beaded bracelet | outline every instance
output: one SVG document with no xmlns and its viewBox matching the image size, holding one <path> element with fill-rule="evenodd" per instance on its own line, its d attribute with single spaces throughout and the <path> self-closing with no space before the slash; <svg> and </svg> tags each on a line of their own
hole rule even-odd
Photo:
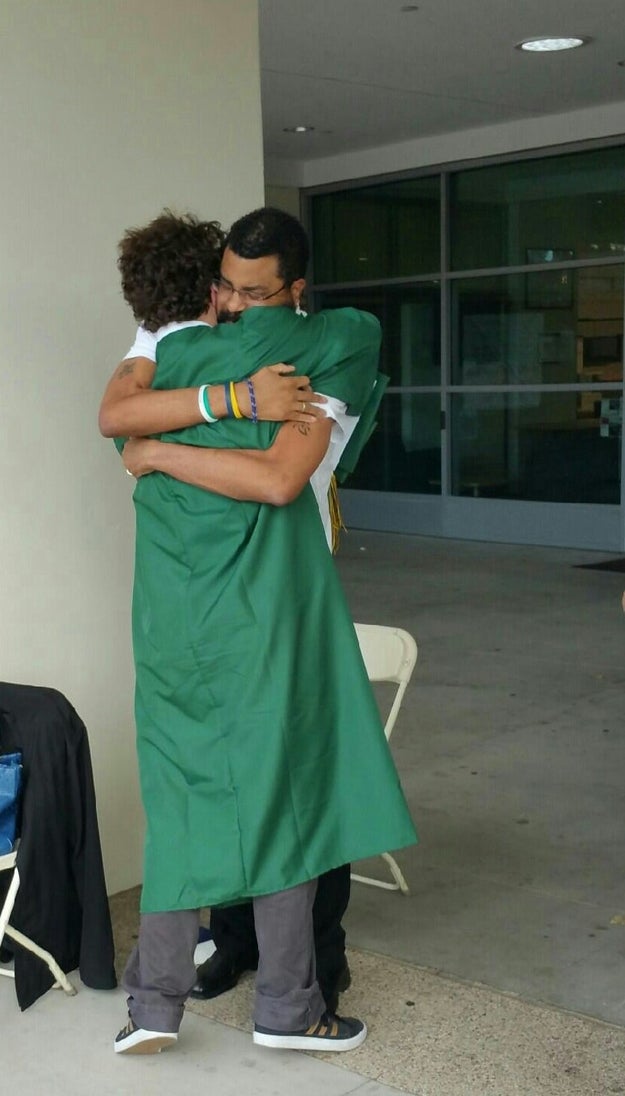
<svg viewBox="0 0 625 1096">
<path fill-rule="evenodd" d="M 249 376 L 246 380 L 249 396 L 251 408 L 251 419 L 253 423 L 258 423 L 257 407 L 254 387 L 252 379 Z"/>
<path fill-rule="evenodd" d="M 208 397 L 208 384 L 203 384 L 198 391 L 198 405 L 200 413 L 206 422 L 210 424 L 216 423 L 219 419 L 212 414 Z"/>
</svg>

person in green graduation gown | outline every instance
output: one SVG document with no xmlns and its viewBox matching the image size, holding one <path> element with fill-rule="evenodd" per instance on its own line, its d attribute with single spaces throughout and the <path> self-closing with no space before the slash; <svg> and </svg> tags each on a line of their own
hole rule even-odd
<svg viewBox="0 0 625 1096">
<path fill-rule="evenodd" d="M 298 280 L 279 280 L 277 266 L 260 277 L 254 260 L 245 260 L 245 277 L 225 287 L 227 295 L 262 292 L 266 300 L 283 295 L 285 307 L 246 309 L 237 324 L 211 328 L 207 285 L 202 308 L 189 316 L 174 293 L 158 312 L 158 322 L 183 322 L 159 338 L 153 389 L 195 389 L 203 420 L 218 418 L 204 384 L 221 385 L 229 417 L 130 443 L 124 448 L 125 465 L 138 479 L 135 495 L 137 530 L 133 633 L 137 678 L 136 709 L 139 762 L 147 831 L 140 939 L 125 974 L 131 1020 L 116 1041 L 116 1050 L 150 1050 L 175 1041 L 184 999 L 196 977 L 192 961 L 199 907 L 253 897 L 260 956 L 255 1008 L 254 1041 L 263 1045 L 344 1050 L 360 1044 L 367 1030 L 361 1022 L 328 1015 L 314 976 L 311 912 L 317 875 L 341 864 L 413 842 L 415 836 L 364 669 L 354 631 L 328 550 L 309 478 L 328 448 L 332 420 L 280 425 L 254 422 L 254 386 L 247 384 L 253 419 L 243 418 L 234 387 L 268 361 L 289 360 L 309 375 L 315 390 L 342 402 L 356 417 L 367 402 L 375 376 L 379 334 L 374 317 L 349 309 L 300 318 L 290 307 Z"/>
<path fill-rule="evenodd" d="M 264 420 L 313 422 L 329 409 L 334 418 L 328 451 L 311 479 L 330 549 L 335 550 L 340 532 L 340 512 L 329 503 L 335 491 L 328 492 L 328 473 L 350 468 L 349 455 L 360 450 L 359 431 L 367 437 L 381 396 L 377 388 L 368 419 L 346 415 L 344 405 L 335 400 L 323 410 L 310 401 L 312 394 L 306 377 L 288 375 L 295 368 L 282 363 L 259 370 L 253 380 L 258 417 Z M 110 437 L 124 431 L 142 435 L 148 429 L 190 425 L 202 419 L 198 413 L 197 390 L 152 393 L 146 406 L 145 392 L 152 384 L 156 359 L 157 335 L 140 325 L 133 343 L 110 381 L 101 404 L 100 421 L 103 432 Z M 329 1011 L 338 1012 L 338 995 L 351 985 L 342 921 L 350 898 L 350 864 L 346 864 L 320 875 L 313 907 L 313 921 L 317 978 Z M 244 971 L 257 969 L 258 953 L 252 902 L 243 902 L 210 909 L 210 931 L 216 950 L 198 969 L 197 983 L 190 995 L 202 999 L 212 998 L 234 987 Z M 296 283 L 293 292 L 300 291 L 308 260 L 308 240 L 300 221 L 283 211 L 266 207 L 236 220 L 228 234 L 227 263 L 237 262 L 241 252 L 258 259 L 277 253 L 282 278 Z M 178 260 L 210 265 L 216 251 L 223 252 L 221 228 L 214 223 L 205 224 L 201 237 L 194 226 L 165 214 L 152 227 L 149 241 L 142 235 L 143 249 L 138 255 L 135 236 L 131 229 L 122 243 L 120 262 L 127 280 L 146 251 L 149 262 L 155 234 L 175 232 Z M 222 280 L 219 322 L 234 322 L 245 307 L 280 306 L 272 295 L 267 300 L 259 287 L 243 296 L 227 292 L 228 279 Z M 221 416 L 226 413 L 222 386 L 209 386 L 209 402 Z M 248 387 L 242 382 L 235 385 L 238 402 L 251 416 Z M 152 299 L 134 301 L 137 316 L 152 308 Z M 166 399 L 165 418 L 154 419 L 155 404 L 161 407 Z M 152 416 L 147 422 L 137 417 L 137 404 Z M 141 277 L 138 291 L 135 279 L 134 294 L 145 292 L 145 279 Z M 188 257 L 183 243 L 188 236 L 192 252 Z M 378 375 L 383 390 L 386 379 Z M 144 393 L 138 401 L 132 397 Z"/>
</svg>

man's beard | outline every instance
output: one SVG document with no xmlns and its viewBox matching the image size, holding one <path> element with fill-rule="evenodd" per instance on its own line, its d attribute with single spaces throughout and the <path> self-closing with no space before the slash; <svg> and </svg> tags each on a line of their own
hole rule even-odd
<svg viewBox="0 0 625 1096">
<path fill-rule="evenodd" d="M 217 319 L 218 323 L 235 323 L 241 318 L 242 312 L 233 312 L 223 309 L 217 312 Z"/>
</svg>

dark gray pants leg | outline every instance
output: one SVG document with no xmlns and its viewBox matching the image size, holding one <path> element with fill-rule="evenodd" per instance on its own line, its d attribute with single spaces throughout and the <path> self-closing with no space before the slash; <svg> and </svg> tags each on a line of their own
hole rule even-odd
<svg viewBox="0 0 625 1096">
<path fill-rule="evenodd" d="M 348 864 L 323 874 L 319 877 L 317 892 L 313 908 L 313 923 L 317 978 L 326 1003 L 337 997 L 337 983 L 346 963 L 345 950 L 345 932 L 341 923 L 349 902 L 351 884 L 350 873 L 351 865 Z"/>
<path fill-rule="evenodd" d="M 253 905 L 250 900 L 233 906 L 212 908 L 210 914 L 210 929 L 217 951 L 224 960 L 243 969 L 256 969 L 258 962 L 258 950 L 254 924 Z"/>
<path fill-rule="evenodd" d="M 320 875 L 313 910 L 313 920 L 317 979 L 326 1002 L 336 997 L 338 980 L 345 965 L 345 932 L 341 923 L 349 902 L 350 892 L 350 865 L 348 864 Z M 216 948 L 223 960 L 242 969 L 256 969 L 258 962 L 258 950 L 254 925 L 253 906 L 251 901 L 231 906 L 211 909 L 210 928 Z"/>
<path fill-rule="evenodd" d="M 199 930 L 199 910 L 141 914 L 138 944 L 129 957 L 122 981 L 125 991 L 129 994 L 128 1003 L 129 1012 L 135 1024 L 144 1029 L 162 1032 L 177 1032 L 181 1023 L 185 1001 L 196 980 L 196 972 L 193 958 Z"/>
<path fill-rule="evenodd" d="M 254 915 L 259 954 L 254 1013 L 254 1022 L 259 1025 L 282 1032 L 304 1030 L 317 1022 L 325 1010 L 325 1004 L 316 979 L 312 911 L 318 881 L 314 880 L 282 892 L 254 899 Z"/>
</svg>

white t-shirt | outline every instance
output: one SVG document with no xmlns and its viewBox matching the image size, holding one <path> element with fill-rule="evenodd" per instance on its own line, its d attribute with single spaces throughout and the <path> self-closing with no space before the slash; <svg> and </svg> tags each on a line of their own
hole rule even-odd
<svg viewBox="0 0 625 1096">
<path fill-rule="evenodd" d="M 319 405 L 326 415 L 334 420 L 327 450 L 321 462 L 311 477 L 310 481 L 319 509 L 328 545 L 331 550 L 332 534 L 328 495 L 332 475 L 349 440 L 358 421 L 358 417 L 346 415 L 346 403 L 332 397 L 326 397 L 327 403 Z M 166 324 L 153 334 L 140 325 L 136 333 L 135 341 L 124 358 L 143 357 L 155 362 L 157 343 L 165 336 L 175 331 L 195 326 L 210 326 L 201 321 L 196 320 Z"/>
</svg>

